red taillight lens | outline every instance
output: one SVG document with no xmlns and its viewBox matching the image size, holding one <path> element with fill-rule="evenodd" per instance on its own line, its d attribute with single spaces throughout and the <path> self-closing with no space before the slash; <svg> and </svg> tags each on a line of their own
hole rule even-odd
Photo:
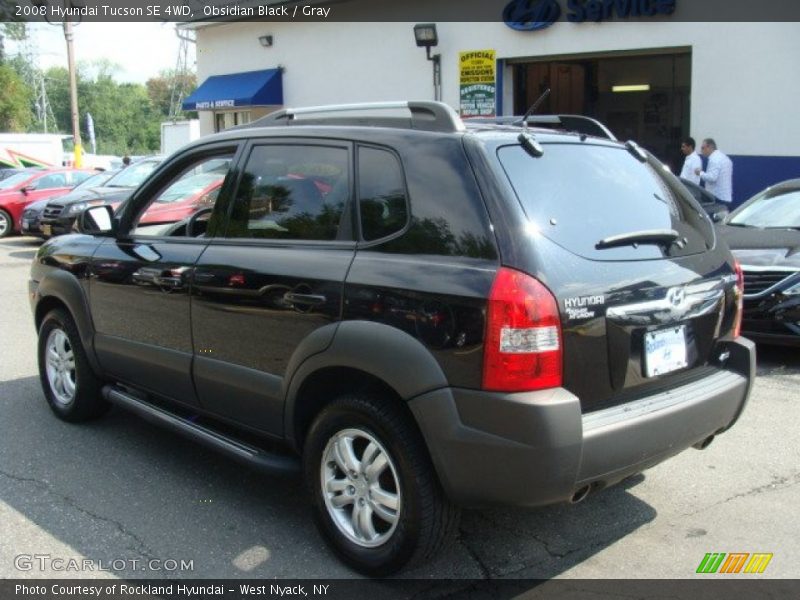
<svg viewBox="0 0 800 600">
<path fill-rule="evenodd" d="M 739 337 L 741 334 L 741 330 L 743 314 L 744 277 L 742 267 L 737 259 L 734 263 L 736 278 L 735 294 L 736 306 L 736 312 L 734 322 L 734 337 Z"/>
<path fill-rule="evenodd" d="M 538 280 L 521 272 L 501 267 L 497 274 L 489 297 L 483 371 L 483 389 L 493 391 L 515 392 L 557 387 L 562 384 L 562 359 L 561 326 L 557 303 L 551 292 Z"/>
</svg>

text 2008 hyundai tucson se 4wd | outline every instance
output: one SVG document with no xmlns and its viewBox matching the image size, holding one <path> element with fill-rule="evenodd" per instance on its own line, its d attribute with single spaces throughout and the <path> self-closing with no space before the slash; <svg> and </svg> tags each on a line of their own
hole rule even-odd
<svg viewBox="0 0 800 600">
<path fill-rule="evenodd" d="M 79 219 L 82 233 L 58 238 L 41 246 L 32 268 L 30 295 L 38 333 L 41 382 L 52 410 L 65 421 L 80 421 L 101 415 L 112 402 L 258 467 L 282 470 L 302 465 L 317 526 L 342 560 L 364 573 L 382 576 L 433 554 L 456 528 L 458 507 L 500 504 L 533 506 L 578 499 L 693 446 L 703 447 L 737 420 L 747 400 L 754 375 L 754 346 L 740 335 L 742 276 L 728 249 L 717 242 L 711 222 L 680 182 L 638 146 L 577 134 L 486 124 L 465 127 L 451 108 L 433 101 L 282 110 L 250 125 L 201 139 L 164 161 L 115 214 L 105 205 L 88 209 Z M 215 193 L 189 218 L 173 222 L 163 207 L 195 189 L 198 178 Z"/>
</svg>

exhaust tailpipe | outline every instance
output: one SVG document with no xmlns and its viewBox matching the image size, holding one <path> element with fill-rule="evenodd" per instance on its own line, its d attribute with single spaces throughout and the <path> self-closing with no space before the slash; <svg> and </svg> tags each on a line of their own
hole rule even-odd
<svg viewBox="0 0 800 600">
<path fill-rule="evenodd" d="M 692 447 L 699 450 L 703 450 L 707 448 L 713 441 L 716 436 L 712 435 L 693 445 Z"/>
<path fill-rule="evenodd" d="M 589 494 L 591 489 L 591 485 L 585 485 L 574 492 L 570 500 L 570 504 L 576 504 L 582 502 Z"/>
</svg>

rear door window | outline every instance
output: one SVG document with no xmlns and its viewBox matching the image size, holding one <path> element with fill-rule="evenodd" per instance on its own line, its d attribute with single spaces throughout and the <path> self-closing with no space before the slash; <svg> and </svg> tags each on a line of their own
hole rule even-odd
<svg viewBox="0 0 800 600">
<path fill-rule="evenodd" d="M 642 163 L 623 147 L 583 144 L 544 144 L 544 156 L 533 158 L 520 145 L 504 146 L 498 149 L 499 160 L 535 232 L 544 236 L 577 255 L 594 260 L 643 260 L 675 257 L 702 252 L 713 245 L 713 227 L 686 189 L 654 159 Z M 598 243 L 611 237 L 655 230 L 672 230 L 679 234 L 680 242 L 667 248 L 650 244 L 641 244 L 599 249 Z"/>
<path fill-rule="evenodd" d="M 64 187 L 67 185 L 66 178 L 66 174 L 63 172 L 59 172 L 46 175 L 42 177 L 36 182 L 35 187 L 38 190 L 43 190 Z"/>
<path fill-rule="evenodd" d="M 344 147 L 304 144 L 271 144 L 254 147 L 248 159 L 237 190 L 232 214 L 226 237 L 241 238 L 331 241 L 351 238 L 352 227 L 348 225 L 346 208 L 350 196 L 349 151 Z"/>
</svg>

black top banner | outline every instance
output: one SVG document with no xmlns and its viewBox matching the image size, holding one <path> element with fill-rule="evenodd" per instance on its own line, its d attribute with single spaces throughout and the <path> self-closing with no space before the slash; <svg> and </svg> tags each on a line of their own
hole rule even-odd
<svg viewBox="0 0 800 600">
<path fill-rule="evenodd" d="M 259 0 L 0 0 L 0 21 L 50 22 L 55 23 L 67 20 L 94 22 L 198 22 L 252 20 L 270 22 L 391 22 L 396 21 L 505 22 L 515 29 L 524 30 L 541 29 L 556 21 L 579 22 L 597 22 L 609 20 L 719 22 L 755 21 L 770 22 L 800 21 L 800 2 L 796 0 L 458 0 L 319 0 L 291 1 Z"/>
</svg>

